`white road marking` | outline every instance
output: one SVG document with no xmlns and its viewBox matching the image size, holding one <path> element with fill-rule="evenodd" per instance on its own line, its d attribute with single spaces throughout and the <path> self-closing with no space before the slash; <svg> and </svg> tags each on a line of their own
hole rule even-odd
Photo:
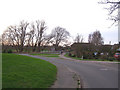
<svg viewBox="0 0 120 90">
<path fill-rule="evenodd" d="M 99 70 L 104 70 L 105 71 L 110 70 L 106 68 L 103 68 Z"/>
</svg>

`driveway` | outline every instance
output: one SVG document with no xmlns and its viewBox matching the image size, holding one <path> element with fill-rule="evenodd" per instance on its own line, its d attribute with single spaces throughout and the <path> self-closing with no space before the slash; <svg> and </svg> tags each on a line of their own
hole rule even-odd
<svg viewBox="0 0 120 90">
<path fill-rule="evenodd" d="M 77 81 L 80 76 L 80 84 L 81 84 L 83 88 L 118 88 L 118 64 L 116 63 L 103 62 L 99 62 L 83 61 L 77 60 L 66 58 L 65 59 L 62 55 L 60 58 L 52 58 L 37 56 L 27 55 L 27 54 L 25 55 L 29 56 L 42 59 L 50 62 L 56 65 L 59 69 L 59 71 L 63 72 L 68 76 L 72 76 L 65 80 L 68 80 L 68 82 L 66 81 L 68 83 L 70 78 L 74 78 L 74 75 L 78 75 L 75 77 L 79 77 L 76 79 Z M 74 86 L 72 82 L 71 86 L 72 84 L 73 86 L 71 87 L 75 88 L 76 83 L 77 82 L 73 81 L 75 84 Z M 61 85 L 55 86 L 60 88 L 62 86 L 62 82 L 61 82 L 57 84 L 59 84 L 61 83 Z M 63 78 L 66 78 L 66 76 L 63 76 Z M 56 83 L 58 81 L 57 79 Z M 69 71 L 71 72 L 66 72 Z M 64 67 L 61 67 L 62 66 Z"/>
</svg>

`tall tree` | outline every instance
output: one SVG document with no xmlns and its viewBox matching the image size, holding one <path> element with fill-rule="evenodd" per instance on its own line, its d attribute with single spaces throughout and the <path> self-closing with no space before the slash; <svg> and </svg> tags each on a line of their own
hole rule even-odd
<svg viewBox="0 0 120 90">
<path fill-rule="evenodd" d="M 55 48 L 57 51 L 57 48 L 60 44 L 61 43 L 65 42 L 68 38 L 70 35 L 70 33 L 64 28 L 57 26 L 59 27 L 54 28 L 51 34 L 52 37 L 53 35 L 53 43 L 55 44 Z"/>
<path fill-rule="evenodd" d="M 88 42 L 94 44 L 96 46 L 104 44 L 103 37 L 101 35 L 100 31 L 96 31 L 91 34 L 89 34 L 88 38 Z"/>
<path fill-rule="evenodd" d="M 83 41 L 84 40 L 82 35 L 78 34 L 76 35 L 78 36 L 76 36 L 74 41 L 77 43 L 82 43 Z"/>
<path fill-rule="evenodd" d="M 104 8 L 108 10 L 108 11 L 109 18 L 107 18 L 114 21 L 112 25 L 118 22 L 119 20 L 120 22 L 120 10 L 117 9 L 120 9 L 120 0 L 101 0 L 103 1 L 98 2 L 102 4 L 108 4 L 106 6 L 108 7 Z"/>
<path fill-rule="evenodd" d="M 31 23 L 29 29 L 31 30 L 26 34 L 27 38 L 27 45 L 28 47 L 32 46 L 32 52 L 34 48 L 35 35 L 36 28 L 35 27 L 34 23 Z"/>
<path fill-rule="evenodd" d="M 5 44 L 10 45 L 8 44 L 15 46 L 16 46 L 16 50 L 20 52 L 24 51 L 23 50 L 23 49 L 25 42 L 26 38 L 26 34 L 27 26 L 30 24 L 27 22 L 21 21 L 19 25 L 17 26 L 18 25 L 14 26 L 9 26 L 6 31 L 2 34 L 3 40 L 7 40 L 3 42 Z"/>
<path fill-rule="evenodd" d="M 30 23 L 26 22 L 23 21 L 21 22 L 20 23 L 18 30 L 20 38 L 20 52 L 24 51 L 23 50 L 24 45 L 26 40 L 26 31 L 29 24 Z"/>
<path fill-rule="evenodd" d="M 36 23 L 36 30 L 35 35 L 36 39 L 34 47 L 34 50 L 32 51 L 35 51 L 37 46 L 38 46 L 38 51 L 40 51 L 41 44 L 44 39 L 44 33 L 47 27 L 45 24 L 45 21 L 41 21 L 37 20 Z"/>
<path fill-rule="evenodd" d="M 44 46 L 46 46 L 54 43 L 53 42 L 54 35 L 50 34 L 48 35 L 46 35 L 44 39 Z"/>
</svg>

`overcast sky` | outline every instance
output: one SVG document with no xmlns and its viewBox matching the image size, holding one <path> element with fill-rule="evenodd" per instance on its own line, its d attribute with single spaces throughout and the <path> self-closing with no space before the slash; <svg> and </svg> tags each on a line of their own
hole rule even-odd
<svg viewBox="0 0 120 90">
<path fill-rule="evenodd" d="M 112 28 L 107 28 L 112 25 L 112 21 L 107 20 L 108 16 L 108 12 L 104 8 L 105 5 L 101 5 L 97 2 L 101 0 L 1 0 L 0 3 L 0 35 L 7 27 L 8 26 L 17 24 L 21 21 L 24 20 L 30 22 L 37 20 L 45 20 L 48 27 L 47 31 L 48 33 L 51 32 L 52 29 L 57 26 L 60 26 L 64 28 L 69 31 L 72 37 L 73 37 L 78 33 L 83 35 L 85 43 L 86 42 L 88 41 L 88 35 L 93 32 L 97 30 L 99 30 L 101 33 L 103 37 L 106 44 L 110 44 L 109 43 L 110 40 L 112 44 L 114 44 L 118 42 L 118 28 L 114 26 L 110 27 Z"/>
</svg>

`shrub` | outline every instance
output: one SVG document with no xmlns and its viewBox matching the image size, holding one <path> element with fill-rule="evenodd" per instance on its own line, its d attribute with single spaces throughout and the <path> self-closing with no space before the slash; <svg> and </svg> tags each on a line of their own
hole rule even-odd
<svg viewBox="0 0 120 90">
<path fill-rule="evenodd" d="M 108 59 L 108 56 L 106 55 L 102 55 L 101 54 L 100 59 L 104 60 Z"/>
<path fill-rule="evenodd" d="M 88 59 L 88 56 L 87 55 L 83 55 L 83 59 Z"/>
<path fill-rule="evenodd" d="M 113 57 L 109 57 L 108 60 L 111 61 L 115 60 L 115 58 Z"/>
<path fill-rule="evenodd" d="M 67 55 L 71 57 L 73 55 L 70 53 Z"/>
<path fill-rule="evenodd" d="M 74 54 L 72 54 L 72 57 L 76 57 L 76 55 Z"/>
<path fill-rule="evenodd" d="M 120 61 L 120 58 L 115 59 L 119 61 Z"/>
<path fill-rule="evenodd" d="M 12 50 L 10 49 L 6 52 L 8 53 L 12 53 Z"/>
<path fill-rule="evenodd" d="M 2 49 L 2 53 L 6 53 L 6 52 L 5 48 L 3 51 Z"/>
</svg>

